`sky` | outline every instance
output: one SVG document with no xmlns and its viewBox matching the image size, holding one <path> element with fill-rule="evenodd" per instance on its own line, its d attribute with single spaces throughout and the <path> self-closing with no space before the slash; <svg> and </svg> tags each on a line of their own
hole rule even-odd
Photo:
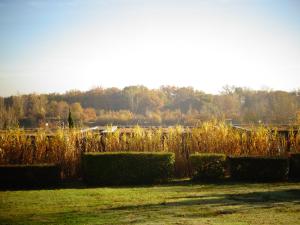
<svg viewBox="0 0 300 225">
<path fill-rule="evenodd" d="M 300 1 L 296 0 L 126 0 L 0 0 L 0 95 L 5 96 L 30 93 L 42 93 L 63 92 L 73 89 L 85 91 L 95 87 L 123 87 L 133 85 L 144 85 L 150 88 L 158 88 L 163 85 L 190 86 L 208 93 L 219 93 L 226 84 L 255 89 L 294 90 L 300 88 Z"/>
</svg>

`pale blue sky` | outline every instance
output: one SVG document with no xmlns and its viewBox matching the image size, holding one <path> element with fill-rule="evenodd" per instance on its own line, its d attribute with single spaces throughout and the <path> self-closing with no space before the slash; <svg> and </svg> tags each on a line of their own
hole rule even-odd
<svg viewBox="0 0 300 225">
<path fill-rule="evenodd" d="M 0 95 L 5 96 L 20 93 L 39 92 L 37 93 L 62 92 L 72 89 L 86 90 L 96 86 L 110 87 L 115 86 L 120 88 L 130 85 L 144 85 L 154 89 L 162 85 L 190 86 L 212 93 L 217 93 L 225 84 L 249 87 L 256 89 L 264 87 L 285 90 L 292 90 L 300 87 L 300 0 L 185 0 L 180 1 L 162 0 L 147 1 L 139 0 L 7 0 L 0 0 Z"/>
</svg>

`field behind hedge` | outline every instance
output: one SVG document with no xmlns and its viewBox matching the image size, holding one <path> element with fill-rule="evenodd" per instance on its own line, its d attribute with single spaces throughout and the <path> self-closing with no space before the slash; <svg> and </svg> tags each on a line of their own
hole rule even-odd
<svg viewBox="0 0 300 225">
<path fill-rule="evenodd" d="M 181 126 L 171 127 L 166 130 L 161 128 L 151 129 L 147 129 L 137 126 L 130 132 L 125 132 L 121 130 L 103 135 L 92 132 L 82 132 L 78 129 L 66 130 L 58 130 L 50 135 L 46 130 L 39 130 L 33 135 L 28 135 L 23 129 L 9 130 L 0 133 L 0 165 L 9 164 L 24 164 L 57 163 L 62 169 L 64 178 L 72 178 L 81 176 L 81 157 L 84 152 L 109 152 L 122 151 L 126 152 L 130 151 L 145 152 L 170 152 L 175 153 L 175 173 L 178 178 L 191 175 L 191 169 L 189 163 L 189 156 L 194 153 L 223 153 L 230 156 L 249 155 L 272 156 L 284 156 L 288 154 L 286 151 L 288 144 L 292 152 L 300 152 L 300 132 L 295 135 L 290 133 L 289 138 L 291 142 L 287 143 L 287 139 L 268 127 L 254 127 L 249 131 L 243 131 L 235 129 L 223 122 L 215 121 L 209 121 L 201 124 L 195 127 L 185 129 Z"/>
</svg>

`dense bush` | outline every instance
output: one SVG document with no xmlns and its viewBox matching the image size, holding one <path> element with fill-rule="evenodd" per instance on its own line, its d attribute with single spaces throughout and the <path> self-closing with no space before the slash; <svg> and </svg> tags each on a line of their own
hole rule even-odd
<svg viewBox="0 0 300 225">
<path fill-rule="evenodd" d="M 82 161 L 84 179 L 88 184 L 97 185 L 111 185 L 134 184 L 147 184 L 162 181 L 172 177 L 174 168 L 174 153 L 159 153 L 127 152 L 111 152 L 109 153 L 84 153 Z"/>
<path fill-rule="evenodd" d="M 192 176 L 193 180 L 201 181 L 210 180 L 220 179 L 225 177 L 226 165 L 226 155 L 224 154 L 202 153 L 204 154 L 194 154 L 190 156 L 190 161 L 192 168 Z"/>
<path fill-rule="evenodd" d="M 54 186 L 58 185 L 61 179 L 60 174 L 60 169 L 57 165 L 51 164 L 38 164 L 34 165 L 0 165 L 0 187 L 15 187 L 19 188 L 34 187 L 43 187 Z"/>
<path fill-rule="evenodd" d="M 292 178 L 300 178 L 300 153 L 291 153 L 290 156 L 290 170 L 289 177 Z"/>
<path fill-rule="evenodd" d="M 252 156 L 241 156 L 237 157 L 229 157 L 230 173 L 232 178 L 236 180 L 264 181 L 286 180 L 288 175 L 289 169 L 289 162 L 288 158 L 282 157 L 274 157 Z"/>
</svg>

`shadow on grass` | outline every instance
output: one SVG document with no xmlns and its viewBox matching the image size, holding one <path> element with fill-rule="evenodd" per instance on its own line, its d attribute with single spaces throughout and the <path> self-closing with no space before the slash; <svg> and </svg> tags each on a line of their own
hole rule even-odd
<svg viewBox="0 0 300 225">
<path fill-rule="evenodd" d="M 286 189 L 288 190 L 266 191 L 254 192 L 231 194 L 217 194 L 191 195 L 175 197 L 170 198 L 168 202 L 162 202 L 157 204 L 131 205 L 116 207 L 107 210 L 125 210 L 134 211 L 143 209 L 145 210 L 149 209 L 162 208 L 182 207 L 193 206 L 198 206 L 202 208 L 224 208 L 224 210 L 214 210 L 209 214 L 214 213 L 219 215 L 222 214 L 229 214 L 238 212 L 238 210 L 244 210 L 247 208 L 271 208 L 276 205 L 280 203 L 287 203 L 300 204 L 300 189 Z M 226 206 L 241 206 L 235 209 L 226 210 Z"/>
<path fill-rule="evenodd" d="M 188 178 L 183 178 L 181 179 L 174 179 L 167 182 L 151 184 L 121 185 L 88 185 L 82 179 L 64 181 L 59 184 L 55 185 L 41 186 L 22 186 L 0 185 L 0 191 L 4 191 L 33 190 L 45 190 L 68 189 L 82 189 L 105 188 L 115 188 L 119 189 L 136 188 L 162 187 L 175 187 L 173 186 L 189 187 L 202 185 L 205 186 L 205 189 L 208 189 L 212 187 L 218 189 L 218 187 L 223 188 L 227 186 L 256 185 L 269 184 L 273 184 L 277 182 L 268 182 L 264 183 L 262 182 L 240 181 L 236 181 L 229 179 L 219 180 L 212 182 L 213 181 L 201 182 L 194 181 Z M 280 182 L 287 184 L 296 182 L 300 182 L 300 180 L 295 180 Z"/>
<path fill-rule="evenodd" d="M 191 185 L 193 184 L 189 178 L 184 178 L 182 179 L 175 179 L 165 182 L 161 183 L 149 184 L 145 184 L 123 185 L 93 185 L 87 184 L 81 179 L 75 179 L 71 180 L 63 181 L 59 184 L 55 185 L 30 185 L 32 186 L 26 185 L 21 186 L 19 185 L 15 185 L 7 184 L 9 185 L 4 184 L 0 184 L 0 191 L 8 191 L 13 190 L 11 191 L 26 190 L 45 190 L 66 189 L 83 189 L 104 188 L 108 187 L 111 188 L 116 188 L 120 189 L 125 188 L 123 189 L 130 188 L 141 188 L 157 186 L 182 186 Z"/>
</svg>

